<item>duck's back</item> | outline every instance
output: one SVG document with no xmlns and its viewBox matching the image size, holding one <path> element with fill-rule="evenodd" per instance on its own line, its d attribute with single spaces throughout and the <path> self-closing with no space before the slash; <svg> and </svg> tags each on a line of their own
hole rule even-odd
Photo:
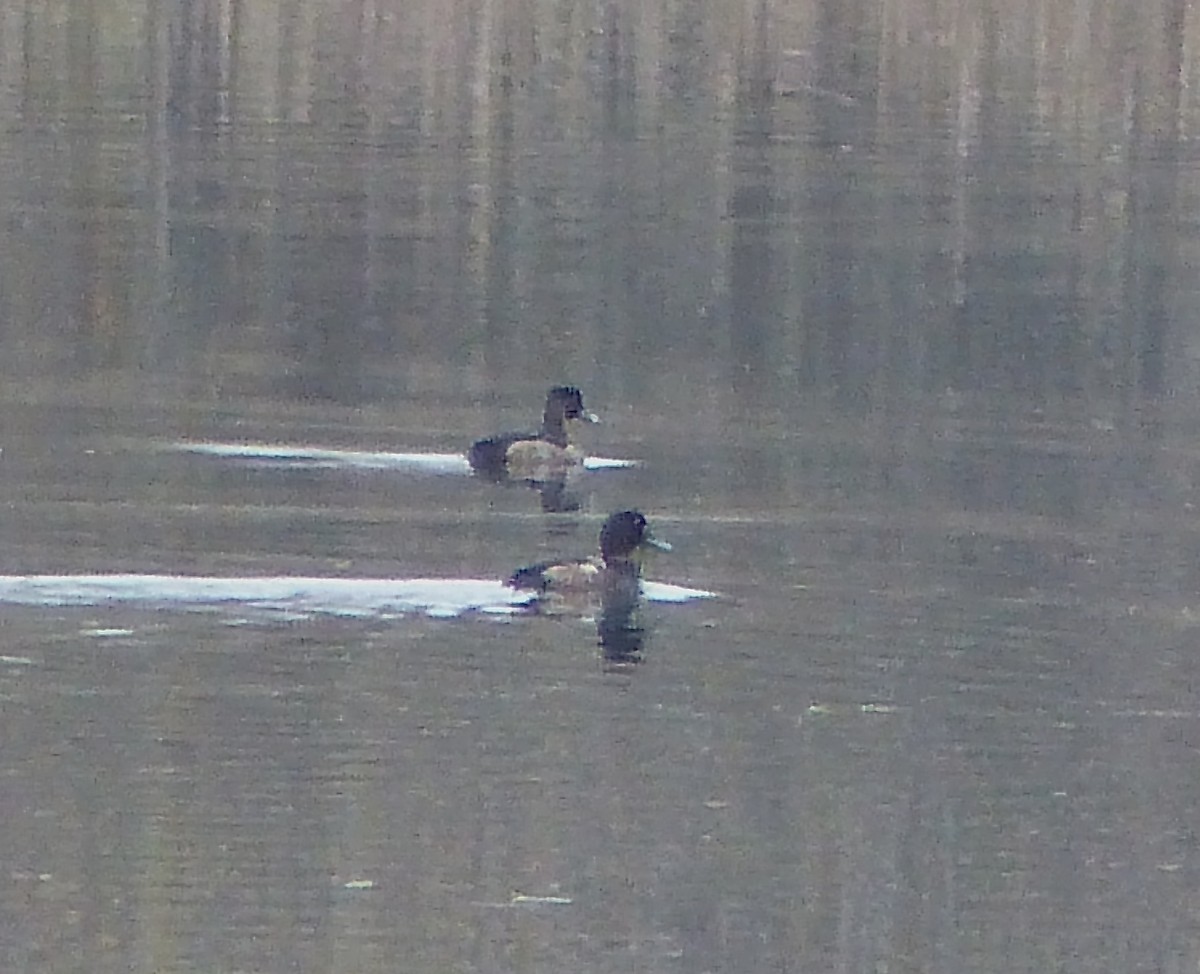
<svg viewBox="0 0 1200 974">
<path fill-rule="evenodd" d="M 479 441 L 473 445 L 468 456 L 472 468 L 491 477 L 542 482 L 564 477 L 583 460 L 583 453 L 569 444 L 558 445 L 542 434 L 513 433 L 505 434 Z"/>
<path fill-rule="evenodd" d="M 548 561 L 520 568 L 508 579 L 507 585 L 518 590 L 555 591 L 567 592 L 591 590 L 595 587 L 604 569 L 593 559 L 575 559 L 564 561 Z"/>
<path fill-rule="evenodd" d="M 531 432 L 511 432 L 499 434 L 476 441 L 472 446 L 468 454 L 468 461 L 473 470 L 497 476 L 507 475 L 508 455 L 509 451 L 515 444 L 538 439 L 538 434 Z"/>
</svg>

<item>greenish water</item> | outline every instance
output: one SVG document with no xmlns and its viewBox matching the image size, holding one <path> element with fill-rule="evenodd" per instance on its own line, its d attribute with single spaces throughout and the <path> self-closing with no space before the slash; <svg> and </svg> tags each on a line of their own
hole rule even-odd
<svg viewBox="0 0 1200 974">
<path fill-rule="evenodd" d="M 900 5 L 643 7 L 620 2 L 581 9 L 458 7 L 453 24 L 422 2 L 355 20 L 341 4 L 152 6 L 119 21 L 85 3 L 51 16 L 7 5 L 3 81 L 0 252 L 0 575 L 122 573 L 263 577 L 498 579 L 540 557 L 590 553 L 607 512 L 638 506 L 675 549 L 650 563 L 649 578 L 718 593 L 719 599 L 643 606 L 643 660 L 633 667 L 604 660 L 593 618 L 254 613 L 225 604 L 0 605 L 0 779 L 4 784 L 0 960 L 3 970 L 708 971 L 724 970 L 1181 971 L 1197 967 L 1194 813 L 1198 803 L 1195 466 L 1200 450 L 1196 365 L 1194 114 L 1177 87 L 1170 3 L 1143 8 L 1110 37 L 1099 13 L 1027 23 L 994 4 L 950 24 Z M 578 479 L 579 511 L 546 515 L 535 492 L 473 479 L 449 462 L 478 436 L 534 424 L 548 385 L 575 382 L 604 423 L 585 432 L 590 453 L 640 462 Z M 439 464 L 306 466 L 179 451 L 181 441 L 443 457 Z"/>
</svg>

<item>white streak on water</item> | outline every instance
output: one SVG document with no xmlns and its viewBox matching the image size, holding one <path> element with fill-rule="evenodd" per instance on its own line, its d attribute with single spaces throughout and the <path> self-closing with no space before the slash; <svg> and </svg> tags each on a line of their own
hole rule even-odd
<svg viewBox="0 0 1200 974">
<path fill-rule="evenodd" d="M 164 575 L 102 574 L 98 575 L 52 575 L 0 576 L 0 602 L 36 606 L 92 606 L 101 604 L 128 603 L 160 607 L 239 607 L 283 612 L 292 615 L 389 616 L 416 613 L 448 619 L 473 612 L 507 616 L 520 611 L 530 600 L 530 593 L 515 591 L 496 579 L 368 579 L 283 576 L 263 577 L 217 577 Z M 676 602 L 713 597 L 713 593 L 664 583 L 644 582 L 643 596 L 649 601 Z"/>
<path fill-rule="evenodd" d="M 178 451 L 246 461 L 263 465 L 292 466 L 309 468 L 394 470 L 417 469 L 428 473 L 463 475 L 469 474 L 471 469 L 466 457 L 460 454 L 378 452 L 290 446 L 281 444 L 252 443 L 248 444 L 182 441 L 171 444 L 170 448 Z M 600 457 L 585 457 L 582 467 L 591 470 L 634 467 L 637 461 Z"/>
</svg>

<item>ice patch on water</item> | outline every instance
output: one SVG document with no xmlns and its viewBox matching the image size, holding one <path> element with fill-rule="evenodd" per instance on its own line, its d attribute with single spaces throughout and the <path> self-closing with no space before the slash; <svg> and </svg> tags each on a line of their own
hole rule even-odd
<svg viewBox="0 0 1200 974">
<path fill-rule="evenodd" d="M 463 454 L 382 452 L 333 449 L 260 443 L 231 443 L 182 441 L 171 444 L 170 448 L 179 451 L 238 460 L 264 465 L 332 469 L 417 470 L 435 474 L 467 475 L 471 473 L 471 467 Z M 581 465 L 589 470 L 636 467 L 636 461 L 601 457 L 585 457 Z"/>
<path fill-rule="evenodd" d="M 282 576 L 260 577 L 218 577 L 170 575 L 100 574 L 96 575 L 54 575 L 0 576 L 0 603 L 45 606 L 89 606 L 113 603 L 130 603 L 161 607 L 242 607 L 283 613 L 293 618 L 319 614 L 354 616 L 386 616 L 418 613 L 437 618 L 452 618 L 475 612 L 501 616 L 517 613 L 532 599 L 528 592 L 517 592 L 496 579 L 370 579 Z M 713 597 L 713 593 L 664 583 L 644 582 L 643 593 L 648 601 L 677 602 Z"/>
</svg>

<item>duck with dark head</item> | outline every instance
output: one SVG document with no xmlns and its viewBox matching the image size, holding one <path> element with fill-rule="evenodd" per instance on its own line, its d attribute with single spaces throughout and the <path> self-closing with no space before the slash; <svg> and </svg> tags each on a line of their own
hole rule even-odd
<svg viewBox="0 0 1200 974">
<path fill-rule="evenodd" d="M 513 588 L 538 593 L 533 606 L 536 611 L 555 613 L 580 601 L 600 602 L 596 629 L 606 657 L 610 662 L 636 662 L 640 657 L 644 632 L 637 619 L 641 598 L 641 569 L 646 555 L 650 550 L 671 551 L 671 545 L 654 537 L 644 516 L 635 509 L 610 514 L 601 529 L 599 540 L 600 556 L 543 562 L 518 569 L 506 583 Z"/>
<path fill-rule="evenodd" d="M 644 516 L 635 509 L 613 513 L 607 518 L 599 532 L 600 558 L 594 556 L 543 562 L 518 569 L 508 580 L 507 584 L 514 589 L 537 591 L 539 595 L 556 594 L 581 594 L 601 592 L 606 581 L 620 579 L 640 580 L 642 560 L 650 549 L 670 551 L 671 545 L 654 537 Z"/>
<path fill-rule="evenodd" d="M 572 443 L 571 434 L 576 423 L 597 423 L 599 418 L 585 409 L 580 389 L 572 386 L 555 386 L 547 392 L 541 428 L 535 432 L 514 432 L 498 434 L 475 442 L 467 455 L 472 469 L 481 475 L 497 481 L 549 482 L 563 478 L 583 461 L 583 452 Z"/>
</svg>

